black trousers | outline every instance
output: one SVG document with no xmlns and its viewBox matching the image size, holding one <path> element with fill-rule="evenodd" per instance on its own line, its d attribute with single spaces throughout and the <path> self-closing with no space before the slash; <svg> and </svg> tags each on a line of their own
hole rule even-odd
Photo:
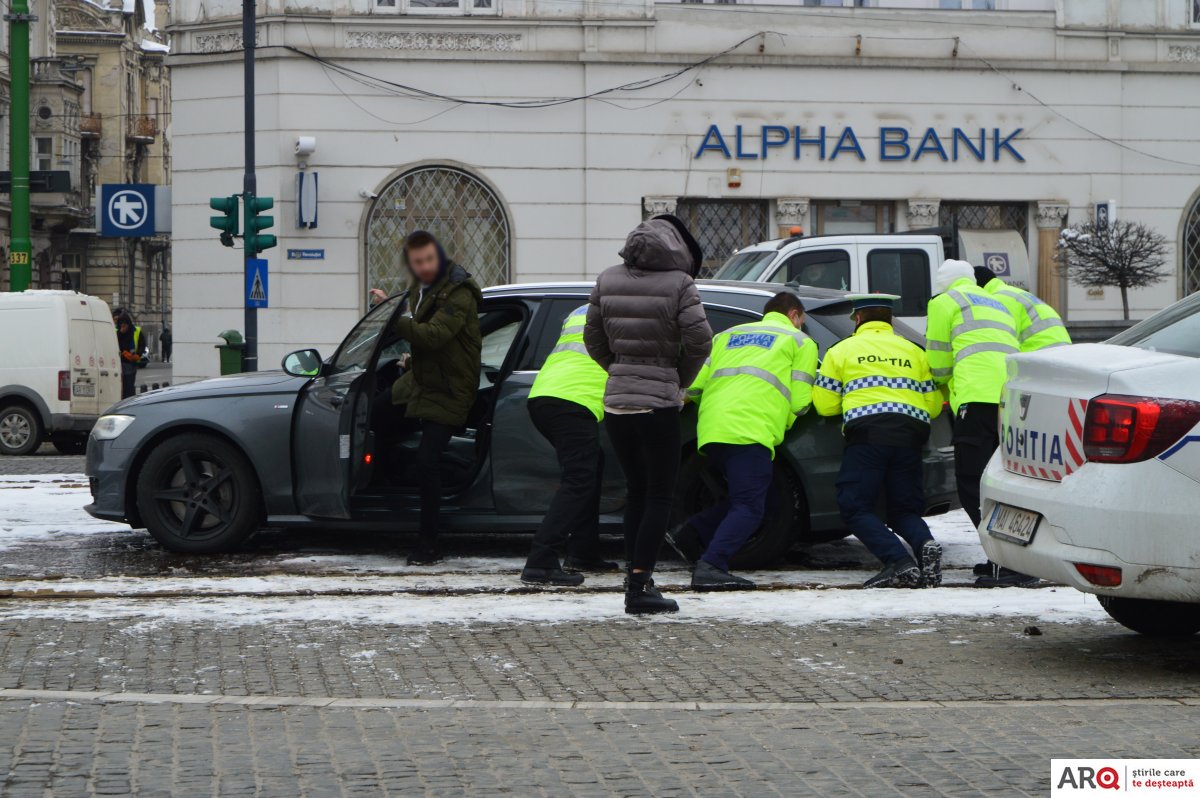
<svg viewBox="0 0 1200 798">
<path fill-rule="evenodd" d="M 988 462 L 999 445 L 998 416 L 998 403 L 964 403 L 958 408 L 953 425 L 953 438 L 958 498 L 977 529 L 981 521 L 981 500 L 980 496 L 981 480 Z"/>
<path fill-rule="evenodd" d="M 599 511 L 604 458 L 599 439 L 599 422 L 590 410 L 574 402 L 552 397 L 539 397 L 528 401 L 528 409 L 534 426 L 554 447 L 561 474 L 559 486 L 533 539 L 526 567 L 554 569 L 561 567 L 561 558 L 567 550 L 574 557 L 587 560 L 598 559 Z"/>
<path fill-rule="evenodd" d="M 132 364 L 122 363 L 121 370 L 121 383 L 122 399 L 134 396 L 136 392 L 136 380 L 137 370 L 136 365 Z"/>
<path fill-rule="evenodd" d="M 379 454 L 378 466 L 385 469 L 396 467 L 389 460 L 392 448 L 400 436 L 419 428 L 420 436 L 416 457 L 420 502 L 420 544 L 422 548 L 433 548 L 437 542 L 442 488 L 441 479 L 441 459 L 456 427 L 432 421 L 405 417 L 405 407 L 392 404 L 390 392 L 382 391 L 372 399 L 371 424 L 377 439 L 376 448 Z"/>
<path fill-rule="evenodd" d="M 678 408 L 663 408 L 650 413 L 606 415 L 606 425 L 611 443 L 624 472 L 627 486 L 627 499 L 624 517 L 624 533 L 626 557 L 631 569 L 653 571 L 670 521 L 674 500 L 674 492 L 681 456 L 681 438 Z"/>
</svg>

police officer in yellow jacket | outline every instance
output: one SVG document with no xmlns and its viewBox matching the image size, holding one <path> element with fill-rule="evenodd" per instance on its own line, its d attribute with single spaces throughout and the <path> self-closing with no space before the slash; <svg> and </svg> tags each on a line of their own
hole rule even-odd
<svg viewBox="0 0 1200 798">
<path fill-rule="evenodd" d="M 588 354 L 582 339 L 588 306 L 584 305 L 566 316 L 558 342 L 540 370 L 530 391 L 528 409 L 535 427 L 554 447 L 561 471 L 561 481 L 533 541 L 521 578 L 526 583 L 541 585 L 576 586 L 585 581 L 580 571 L 617 571 L 617 563 L 603 561 L 599 555 L 599 507 L 603 469 L 603 456 L 599 440 L 599 426 L 603 416 L 603 399 L 607 374 Z M 568 548 L 570 553 L 564 561 L 560 559 Z"/>
<path fill-rule="evenodd" d="M 941 413 L 943 398 L 932 378 L 929 364 L 921 348 L 895 333 L 891 324 L 896 295 L 864 294 L 852 296 L 856 333 L 827 350 L 812 393 L 815 410 L 823 416 L 842 416 L 846 447 L 837 483 L 838 507 L 850 531 L 885 565 L 881 571 L 865 583 L 865 587 L 919 587 L 940 585 L 942 550 L 922 517 L 925 510 L 922 452 L 929 435 L 931 420 Z M 887 524 L 875 514 L 881 493 L 886 497 Z"/>
<path fill-rule="evenodd" d="M 808 410 L 817 361 L 817 346 L 800 331 L 804 317 L 803 303 L 791 292 L 781 292 L 766 303 L 763 320 L 732 327 L 715 337 L 710 358 L 686 395 L 699 404 L 697 449 L 723 471 L 728 487 L 728 498 L 704 510 L 668 534 L 669 543 L 689 560 L 702 548 L 703 552 L 693 572 L 692 587 L 697 590 L 753 589 L 753 582 L 729 573 L 730 561 L 759 527 L 766 512 L 772 482 L 774 450 L 798 416 Z"/>
<path fill-rule="evenodd" d="M 1004 303 L 1013 316 L 1019 345 L 1021 352 L 1031 352 L 1046 348 L 1072 344 L 1070 336 L 1058 312 L 1052 307 L 1030 292 L 1007 283 L 987 267 L 975 266 L 975 273 L 977 285 Z"/>
</svg>

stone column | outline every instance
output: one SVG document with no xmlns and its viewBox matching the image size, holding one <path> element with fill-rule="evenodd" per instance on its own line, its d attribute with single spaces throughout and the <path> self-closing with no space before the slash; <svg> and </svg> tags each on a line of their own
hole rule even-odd
<svg viewBox="0 0 1200 798">
<path fill-rule="evenodd" d="M 652 196 L 648 196 L 643 198 L 643 205 L 647 218 L 663 214 L 676 214 L 678 201 L 678 197 Z"/>
<path fill-rule="evenodd" d="M 1035 218 L 1038 231 L 1038 270 L 1036 288 L 1037 295 L 1066 318 L 1066 293 L 1063 286 L 1064 282 L 1060 275 L 1056 258 L 1058 250 L 1058 240 L 1068 212 L 1068 204 L 1061 201 L 1038 201 Z"/>
<path fill-rule="evenodd" d="M 780 238 L 790 237 L 792 227 L 800 227 L 806 235 L 811 232 L 807 223 L 810 207 L 810 202 L 808 198 L 789 197 L 778 199 L 776 217 Z"/>
<path fill-rule="evenodd" d="M 918 198 L 908 199 L 907 208 L 907 222 L 909 230 L 935 227 L 939 225 L 940 199 Z"/>
</svg>

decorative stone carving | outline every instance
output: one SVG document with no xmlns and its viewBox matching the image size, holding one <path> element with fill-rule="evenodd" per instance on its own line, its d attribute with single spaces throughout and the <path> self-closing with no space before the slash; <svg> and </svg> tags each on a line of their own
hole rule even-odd
<svg viewBox="0 0 1200 798">
<path fill-rule="evenodd" d="M 678 197 L 650 196 L 644 198 L 643 205 L 646 212 L 649 216 L 654 216 L 662 214 L 675 214 L 677 209 Z"/>
<path fill-rule="evenodd" d="M 806 229 L 811 200 L 804 198 L 788 197 L 777 199 L 777 222 L 779 226 L 799 226 Z"/>
<path fill-rule="evenodd" d="M 195 51 L 201 53 L 218 53 L 239 51 L 243 49 L 243 40 L 240 32 L 228 31 L 208 34 L 199 33 L 194 36 L 193 45 Z M 256 30 L 256 46 L 261 45 L 261 37 Z"/>
<path fill-rule="evenodd" d="M 940 199 L 908 199 L 907 212 L 908 227 L 913 228 L 933 227 L 938 225 L 940 206 Z"/>
<path fill-rule="evenodd" d="M 346 47 L 354 49 L 374 49 L 397 50 L 478 52 L 516 52 L 522 49 L 523 35 L 515 33 L 485 33 L 418 31 L 349 31 L 346 36 Z"/>
<path fill-rule="evenodd" d="M 1172 45 L 1168 47 L 1167 57 L 1169 61 L 1191 63 L 1200 62 L 1200 46 L 1194 45 Z"/>
<path fill-rule="evenodd" d="M 1047 202 L 1038 202 L 1035 217 L 1036 226 L 1040 229 L 1058 229 L 1062 227 L 1068 213 L 1069 206 L 1064 202 L 1045 201 Z"/>
<path fill-rule="evenodd" d="M 56 24 L 56 31 L 72 31 L 89 32 L 93 31 L 108 32 L 115 30 L 116 26 L 110 17 L 103 16 L 81 7 L 67 7 L 58 9 Z"/>
</svg>

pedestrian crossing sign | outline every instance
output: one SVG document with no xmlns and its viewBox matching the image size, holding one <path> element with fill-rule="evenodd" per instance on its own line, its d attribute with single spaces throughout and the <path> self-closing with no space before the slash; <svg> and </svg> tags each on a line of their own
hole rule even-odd
<svg viewBox="0 0 1200 798">
<path fill-rule="evenodd" d="M 246 261 L 245 274 L 245 308 L 268 308 L 268 264 L 266 259 L 250 259 Z"/>
</svg>

